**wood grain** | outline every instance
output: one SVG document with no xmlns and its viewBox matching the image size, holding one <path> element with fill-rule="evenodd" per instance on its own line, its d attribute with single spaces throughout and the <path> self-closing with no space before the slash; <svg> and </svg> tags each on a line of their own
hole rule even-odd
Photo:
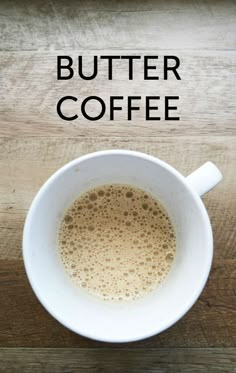
<svg viewBox="0 0 236 373">
<path fill-rule="evenodd" d="M 212 135 L 229 136 L 236 133 L 235 126 L 236 108 L 234 104 L 234 99 L 236 95 L 235 73 L 236 59 L 236 52 L 208 52 L 188 53 L 183 50 L 176 51 L 167 50 L 163 53 L 155 53 L 160 56 L 157 65 L 157 72 L 160 77 L 158 81 L 144 81 L 143 51 L 134 53 L 143 57 L 134 64 L 134 81 L 128 81 L 128 72 L 127 61 L 123 60 L 114 63 L 114 78 L 111 82 L 107 78 L 107 61 L 103 60 L 99 61 L 98 74 L 97 79 L 90 81 L 84 81 L 78 78 L 77 73 L 71 80 L 57 81 L 56 75 L 57 55 L 67 54 L 63 51 L 51 52 L 0 52 L 0 67 L 2 74 L 1 84 L 0 131 L 0 136 L 69 136 L 86 138 L 92 136 L 149 136 L 181 136 L 186 132 L 189 136 L 200 135 Z M 105 101 L 107 108 L 106 114 L 98 121 L 89 121 L 81 115 L 81 102 L 89 95 L 99 96 Z M 172 75 L 168 81 L 163 81 L 163 55 L 177 55 L 181 62 L 179 73 L 182 80 L 177 80 Z M 175 95 L 179 96 L 177 115 L 182 119 L 179 121 L 164 121 L 164 96 Z M 145 121 L 145 96 L 160 96 L 159 110 L 152 113 L 161 117 L 160 121 Z M 71 95 L 78 98 L 78 102 L 69 101 L 63 105 L 63 110 L 66 115 L 78 114 L 79 118 L 71 122 L 62 120 L 55 111 L 59 99 L 66 95 Z M 137 95 L 142 97 L 139 112 L 134 113 L 132 121 L 127 122 L 127 96 Z M 112 95 L 125 97 L 122 102 L 123 110 L 115 114 L 115 120 L 110 122 L 109 113 L 109 100 Z M 98 52 L 94 50 L 83 54 L 85 65 L 90 72 L 93 55 L 107 55 L 109 51 Z M 90 115 L 97 115 L 100 111 L 100 107 L 94 104 L 87 107 Z M 77 71 L 76 53 L 69 50 L 68 54 L 74 57 L 75 71 Z M 117 51 L 115 55 L 134 54 L 131 50 L 127 52 Z M 146 54 L 155 55 L 154 50 L 149 50 Z"/>
<path fill-rule="evenodd" d="M 233 0 L 222 1 L 216 0 L 189 2 L 185 0 L 178 1 L 174 0 L 169 1 L 141 0 L 135 1 L 84 0 L 79 2 L 75 0 L 68 2 L 62 0 L 40 1 L 25 0 L 21 1 L 11 1 L 1 0 L 1 24 L 0 29 L 2 50 L 27 50 L 84 49 L 151 49 L 155 50 L 168 49 L 215 49 L 230 50 L 235 49 L 236 41 L 236 6 Z"/>
<path fill-rule="evenodd" d="M 34 349 L 30 348 L 26 349 L 5 348 L 0 350 L 0 363 L 2 368 L 5 373 L 12 373 L 17 372 L 31 373 L 32 369 L 36 373 L 49 373 L 54 372 L 58 373 L 71 372 L 87 372 L 91 373 L 112 372 L 118 373 L 134 372 L 165 373 L 169 372 L 182 373 L 194 373 L 204 372 L 216 373 L 220 372 L 229 373 L 235 372 L 236 356 L 236 348 L 180 349 L 182 348 L 167 349 L 163 348 L 159 349 L 134 349 L 126 348 L 125 350 L 108 348 L 101 350 L 96 348 L 90 349 L 71 349 L 63 348 L 59 350 L 54 348 L 44 349 Z"/>
</svg>

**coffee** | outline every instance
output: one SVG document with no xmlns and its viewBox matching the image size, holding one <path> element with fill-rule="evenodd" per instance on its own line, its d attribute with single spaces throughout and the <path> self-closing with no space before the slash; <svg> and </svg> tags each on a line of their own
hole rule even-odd
<svg viewBox="0 0 236 373">
<path fill-rule="evenodd" d="M 119 301 L 136 299 L 151 292 L 162 282 L 169 272 L 175 255 L 176 247 L 176 237 L 174 228 L 168 214 L 160 203 L 150 194 L 138 188 L 129 185 L 117 184 L 107 184 L 90 190 L 80 195 L 69 208 L 66 212 L 61 223 L 59 234 L 59 247 L 60 255 L 66 271 L 76 284 L 91 293 L 105 300 L 115 300 Z"/>
</svg>

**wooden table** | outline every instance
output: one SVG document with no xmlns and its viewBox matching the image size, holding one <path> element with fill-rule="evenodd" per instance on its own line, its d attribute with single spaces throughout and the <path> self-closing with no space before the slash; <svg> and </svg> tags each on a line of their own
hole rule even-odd
<svg viewBox="0 0 236 373">
<path fill-rule="evenodd" d="M 236 139 L 235 134 L 236 108 L 235 104 L 236 88 L 235 70 L 236 64 L 236 1 L 140 1 L 77 0 L 5 1 L 0 2 L 0 70 L 1 74 L 0 89 L 0 290 L 0 372 L 215 372 L 236 372 L 236 320 L 235 316 L 236 252 L 235 217 L 236 195 Z M 135 149 L 154 155 L 168 162 L 186 175 L 206 161 L 213 160 L 225 176 L 223 182 L 203 198 L 213 226 L 215 246 L 213 267 L 207 284 L 200 298 L 184 318 L 164 333 L 140 342 L 119 345 L 101 343 L 84 338 L 69 331 L 52 318 L 43 308 L 34 295 L 26 277 L 22 260 L 22 230 L 27 211 L 34 196 L 40 187 L 53 172 L 70 160 L 92 151 L 111 148 Z M 180 96 L 179 109 L 181 121 L 144 121 L 143 107 L 132 122 L 127 122 L 125 112 L 120 112 L 116 120 L 111 122 L 107 115 L 97 123 L 80 118 L 72 122 L 63 121 L 56 113 L 56 102 L 67 93 L 81 98 L 91 95 L 100 95 L 106 100 L 112 95 L 169 95 L 174 93 Z M 158 55 L 161 62 L 164 55 L 177 55 L 181 61 L 180 72 L 182 80 L 143 81 L 141 60 L 135 67 L 137 76 L 132 82 L 127 79 L 127 69 L 117 62 L 113 81 L 107 81 L 105 63 L 96 80 L 85 83 L 76 77 L 72 80 L 56 81 L 56 55 L 68 54 L 74 57 L 81 53 L 86 59 L 88 67 L 92 56 L 109 54 L 124 55 Z"/>
</svg>

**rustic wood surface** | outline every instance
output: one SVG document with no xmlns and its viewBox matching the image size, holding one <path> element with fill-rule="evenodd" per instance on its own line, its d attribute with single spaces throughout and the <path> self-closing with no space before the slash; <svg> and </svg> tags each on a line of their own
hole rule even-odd
<svg viewBox="0 0 236 373">
<path fill-rule="evenodd" d="M 48 373 L 55 372 L 59 373 L 70 372 L 78 372 L 78 366 L 81 367 L 79 371 L 84 372 L 98 373 L 103 372 L 113 372 L 117 373 L 136 372 L 160 373 L 173 371 L 178 373 L 201 372 L 205 373 L 207 368 L 207 372 L 217 373 L 220 372 L 232 372 L 232 367 L 236 362 L 235 350 L 232 348 L 194 348 L 185 349 L 179 348 L 174 349 L 162 348 L 127 348 L 124 352 L 119 349 L 111 348 L 104 348 L 101 354 L 101 350 L 96 348 L 90 348 L 80 349 L 76 348 L 72 349 L 64 348 L 60 349 L 60 359 L 57 349 L 53 348 L 35 349 L 13 348 L 9 349 L 5 348 L 0 351 L 0 361 L 2 369 L 6 372 L 23 372 Z M 134 363 L 136 368 L 133 371 Z M 11 370 L 8 369 L 11 365 Z"/>
<path fill-rule="evenodd" d="M 0 372 L 236 372 L 236 236 L 235 232 L 236 220 L 236 108 L 235 104 L 236 88 L 236 1 L 193 0 L 147 1 L 74 0 L 67 2 L 60 0 L 1 0 L 0 6 L 0 243 Z M 27 211 L 36 192 L 51 174 L 68 161 L 92 151 L 113 148 L 133 149 L 155 155 L 171 164 L 186 175 L 206 161 L 211 159 L 222 170 L 224 181 L 203 198 L 212 223 L 215 245 L 213 267 L 207 284 L 199 300 L 182 320 L 163 333 L 143 341 L 127 344 L 109 344 L 93 341 L 72 333 L 57 322 L 46 312 L 33 294 L 24 271 L 21 248 L 22 230 Z M 56 115 L 56 103 L 66 93 L 81 99 L 94 93 L 107 100 L 110 95 L 161 95 L 176 94 L 180 96 L 178 113 L 182 119 L 178 122 L 145 122 L 143 103 L 140 111 L 130 123 L 126 119 L 126 105 L 115 121 L 110 123 L 108 116 L 97 122 L 89 122 L 80 116 L 75 122 L 64 122 Z M 69 54 L 75 58 L 79 54 L 83 55 L 89 68 L 92 55 L 158 55 L 159 82 L 144 81 L 142 60 L 136 62 L 133 81 L 128 81 L 125 62 L 115 63 L 114 80 L 108 82 L 106 64 L 101 62 L 97 79 L 91 82 L 83 82 L 76 76 L 70 81 L 56 81 L 56 55 Z M 175 54 L 181 59 L 180 73 L 182 80 L 162 81 L 163 55 Z M 163 115 L 163 106 L 160 100 L 160 114 Z"/>
</svg>

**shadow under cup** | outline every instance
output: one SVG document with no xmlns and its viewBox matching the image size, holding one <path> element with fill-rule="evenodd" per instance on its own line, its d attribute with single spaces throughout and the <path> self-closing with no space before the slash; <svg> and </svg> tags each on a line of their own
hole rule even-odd
<svg viewBox="0 0 236 373">
<path fill-rule="evenodd" d="M 204 206 L 200 198 L 187 184 L 184 177 L 167 164 L 151 156 L 136 152 L 111 150 L 87 155 L 69 163 L 54 174 L 44 185 L 40 190 L 32 204 L 25 224 L 23 246 L 25 267 L 32 287 L 37 296 L 46 309 L 60 322 L 71 330 L 83 335 L 97 340 L 113 342 L 124 342 L 142 339 L 165 330 L 186 313 L 200 294 L 206 282 L 211 265 L 213 248 L 211 226 Z M 176 255 L 170 272 L 161 285 L 152 293 L 140 299 L 128 302 L 113 303 L 101 300 L 89 294 L 84 290 L 74 285 L 65 271 L 58 252 L 58 230 L 65 211 L 78 196 L 82 192 L 99 185 L 113 183 L 132 184 L 150 193 L 161 202 L 166 209 L 176 229 L 177 241 Z"/>
</svg>

